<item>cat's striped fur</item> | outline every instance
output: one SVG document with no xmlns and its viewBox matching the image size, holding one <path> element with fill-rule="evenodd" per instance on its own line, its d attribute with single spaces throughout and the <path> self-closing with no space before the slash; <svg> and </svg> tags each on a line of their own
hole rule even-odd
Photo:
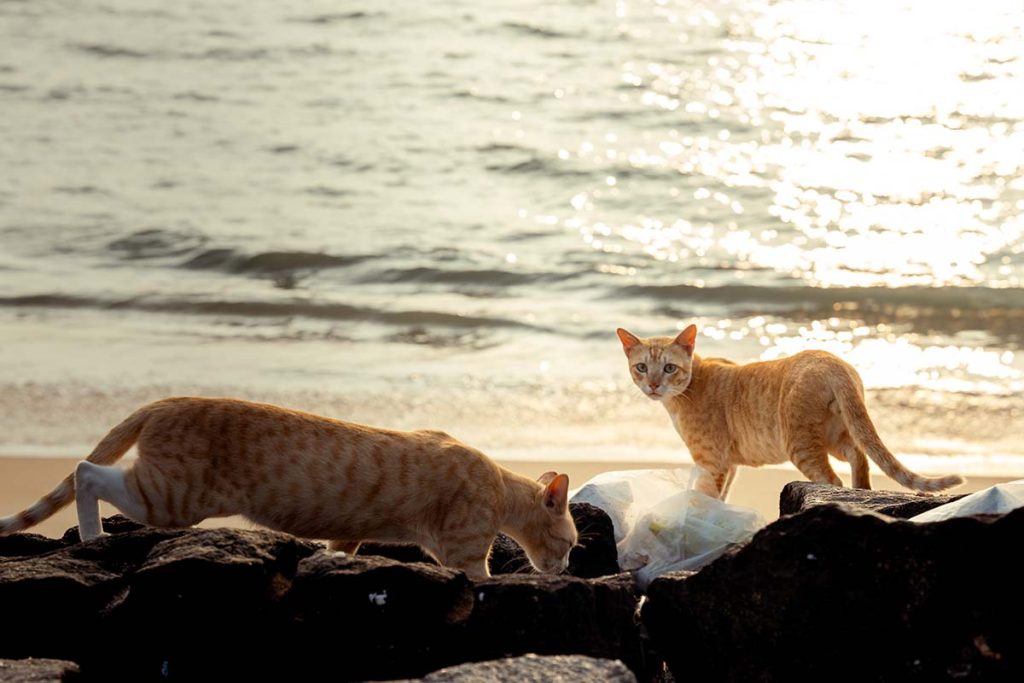
<svg viewBox="0 0 1024 683">
<path fill-rule="evenodd" d="M 902 465 L 884 445 L 867 413 L 861 379 L 853 367 L 826 351 L 805 351 L 784 359 L 740 365 L 722 359 L 702 358 L 694 353 L 697 327 L 691 325 L 675 337 L 639 338 L 620 327 L 618 334 L 629 363 L 631 377 L 646 396 L 661 401 L 701 471 L 697 486 L 702 492 L 724 499 L 739 465 L 754 466 L 792 461 L 810 481 L 843 485 L 827 460 L 830 454 L 851 464 L 853 487 L 871 488 L 867 456 L 900 485 L 920 491 L 938 491 L 961 484 L 964 479 L 955 475 L 931 478 L 915 474 Z"/>
<path fill-rule="evenodd" d="M 564 571 L 577 534 L 567 506 L 568 476 L 549 472 L 537 482 L 504 469 L 480 452 L 443 433 L 434 431 L 400 432 L 364 426 L 274 406 L 230 399 L 169 398 L 146 405 L 111 430 L 70 476 L 33 506 L 16 515 L 0 519 L 0 536 L 25 529 L 45 519 L 77 497 L 80 534 L 85 541 L 100 534 L 98 499 L 107 500 L 132 519 L 158 527 L 185 527 L 211 517 L 239 514 L 267 527 L 305 537 L 329 539 L 335 549 L 354 552 L 362 540 L 418 543 L 444 564 L 465 570 L 473 579 L 488 576 L 487 557 L 499 529 L 518 541 L 537 570 Z M 137 442 L 139 458 L 124 469 L 110 466 Z"/>
</svg>

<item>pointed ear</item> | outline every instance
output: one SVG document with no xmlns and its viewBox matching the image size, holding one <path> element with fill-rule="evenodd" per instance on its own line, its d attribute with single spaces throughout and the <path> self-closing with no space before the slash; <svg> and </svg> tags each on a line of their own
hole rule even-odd
<svg viewBox="0 0 1024 683">
<path fill-rule="evenodd" d="M 537 481 L 546 487 L 557 475 L 557 473 L 553 471 L 548 471 L 543 474 L 539 477 Z"/>
<path fill-rule="evenodd" d="M 634 335 L 622 328 L 618 328 L 616 332 L 622 344 L 624 352 L 628 355 L 633 348 L 641 343 L 640 339 Z"/>
<path fill-rule="evenodd" d="M 569 480 L 567 474 L 558 474 L 548 483 L 544 491 L 543 498 L 544 506 L 554 514 L 561 514 L 565 512 L 567 508 L 567 499 L 569 487 Z"/>
<path fill-rule="evenodd" d="M 697 331 L 696 325 L 691 324 L 686 328 L 674 339 L 674 343 L 682 347 L 688 354 L 692 355 L 694 350 Z"/>
</svg>

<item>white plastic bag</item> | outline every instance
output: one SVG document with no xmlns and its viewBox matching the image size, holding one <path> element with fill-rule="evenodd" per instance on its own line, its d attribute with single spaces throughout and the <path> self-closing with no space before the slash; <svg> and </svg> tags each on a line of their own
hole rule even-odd
<svg viewBox="0 0 1024 683">
<path fill-rule="evenodd" d="M 603 473 L 594 478 L 578 490 L 572 498 L 573 502 L 587 502 L 604 510 L 612 519 L 618 548 L 620 569 L 637 571 L 638 582 L 643 589 L 657 576 L 670 571 L 698 569 L 719 556 L 732 544 L 744 542 L 765 525 L 765 521 L 756 511 L 728 504 L 692 489 L 698 471 L 696 467 L 688 469 L 642 470 Z"/>
<path fill-rule="evenodd" d="M 1024 507 L 1024 480 L 1018 480 L 1000 484 L 978 491 L 958 500 L 933 508 L 910 519 L 915 522 L 931 522 L 978 514 L 996 514 L 1008 512 L 1019 507 Z"/>
</svg>

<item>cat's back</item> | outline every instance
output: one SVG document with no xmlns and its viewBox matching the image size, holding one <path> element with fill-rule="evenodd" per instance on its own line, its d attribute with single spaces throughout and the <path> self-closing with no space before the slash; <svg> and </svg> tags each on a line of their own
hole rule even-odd
<svg viewBox="0 0 1024 683">
<path fill-rule="evenodd" d="M 366 426 L 308 412 L 276 405 L 234 398 L 218 397 L 179 396 L 167 398 L 152 402 L 143 408 L 153 419 L 184 418 L 189 419 L 189 426 L 195 429 L 214 423 L 246 421 L 251 422 L 303 424 L 311 426 L 334 427 L 357 431 L 367 431 L 388 432 L 388 430 Z"/>
<path fill-rule="evenodd" d="M 838 383 L 851 384 L 858 388 L 862 387 L 860 376 L 851 365 L 833 353 L 824 350 L 810 349 L 779 359 L 753 363 L 741 366 L 747 381 L 759 384 L 791 396 L 794 390 L 801 394 L 808 393 L 813 395 L 830 396 L 833 387 Z"/>
</svg>

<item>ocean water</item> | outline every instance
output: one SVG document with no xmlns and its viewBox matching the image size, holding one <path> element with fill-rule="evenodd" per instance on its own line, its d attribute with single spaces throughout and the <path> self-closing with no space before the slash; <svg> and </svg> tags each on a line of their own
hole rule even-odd
<svg viewBox="0 0 1024 683">
<path fill-rule="evenodd" d="M 629 380 L 614 328 L 652 336 L 699 324 L 698 351 L 744 362 L 826 347 L 861 370 L 880 432 L 893 449 L 922 472 L 1024 472 L 1024 13 L 1019 2 L 633 0 L 362 2 L 293 1 L 7 0 L 0 10 L 0 452 L 79 455 L 138 403 L 170 394 L 197 393 L 269 400 L 382 426 L 444 428 L 491 453 L 517 457 L 688 458 L 661 407 L 644 399 Z"/>
</svg>

